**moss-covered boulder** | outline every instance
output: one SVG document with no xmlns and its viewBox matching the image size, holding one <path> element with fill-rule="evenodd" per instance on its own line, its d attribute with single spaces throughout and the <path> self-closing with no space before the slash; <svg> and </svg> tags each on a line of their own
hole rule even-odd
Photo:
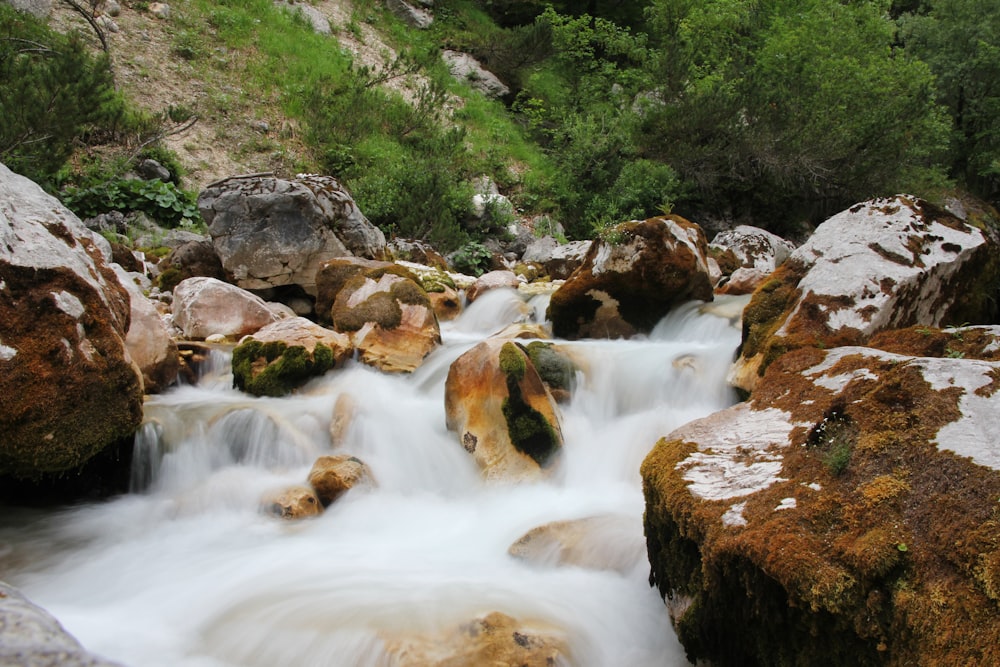
<svg viewBox="0 0 1000 667">
<path fill-rule="evenodd" d="M 903 195 L 859 204 L 829 219 L 755 292 L 744 313 L 741 352 L 730 378 L 734 385 L 750 392 L 769 364 L 786 351 L 806 346 L 828 347 L 863 344 L 878 331 L 920 325 L 936 327 L 959 323 L 992 324 L 996 319 L 997 287 L 1000 282 L 1000 265 L 996 245 L 988 240 L 989 235 L 922 200 Z"/>
<path fill-rule="evenodd" d="M 326 329 L 303 318 L 287 318 L 260 330 L 252 337 L 242 340 L 233 351 L 232 362 L 234 386 L 239 389 L 258 396 L 283 396 L 313 379 L 340 365 L 351 356 L 353 350 L 348 336 Z"/>
<path fill-rule="evenodd" d="M 644 461 L 645 527 L 653 581 L 665 599 L 690 659 L 705 659 L 715 665 L 941 665 L 1000 663 L 1000 424 L 1000 362 L 969 358 L 904 356 L 861 346 L 832 349 L 800 348 L 772 362 L 749 401 L 681 427 L 660 441 Z"/>
<path fill-rule="evenodd" d="M 431 303 L 425 291 L 401 269 L 393 265 L 360 272 L 348 280 L 338 293 L 331 310 L 333 325 L 337 331 L 350 334 L 361 361 L 387 372 L 411 372 L 420 366 L 426 356 L 441 342 L 439 325 Z"/>
<path fill-rule="evenodd" d="M 740 295 L 752 293 L 779 266 L 791 255 L 795 248 L 794 244 L 765 230 L 741 224 L 733 229 L 721 232 L 715 236 L 709 247 L 710 255 L 715 258 L 724 277 L 722 283 L 715 288 L 718 294 Z"/>
<path fill-rule="evenodd" d="M 549 342 L 537 340 L 527 344 L 525 350 L 542 380 L 553 396 L 560 403 L 568 401 L 576 382 L 576 375 L 578 368 L 572 359 L 560 350 L 559 346 Z"/>
<path fill-rule="evenodd" d="M 351 257 L 345 257 L 326 261 L 319 268 L 316 275 L 316 291 L 315 312 L 317 320 L 322 324 L 328 324 L 332 322 L 331 310 L 337 295 L 349 280 L 368 271 L 391 271 L 394 264 L 390 262 Z M 398 273 L 407 277 L 412 277 L 401 267 Z"/>
<path fill-rule="evenodd" d="M 583 263 L 551 297 L 548 313 L 556 337 L 569 339 L 630 337 L 638 333 L 648 332 L 675 306 L 691 300 L 712 301 L 713 295 L 708 269 L 706 240 L 700 227 L 678 216 L 671 215 L 620 224 L 591 246 Z"/>
<path fill-rule="evenodd" d="M 450 367 L 445 388 L 446 419 L 448 429 L 458 434 L 462 445 L 474 458 L 488 480 L 517 481 L 539 479 L 553 469 L 563 442 L 556 403 L 543 382 L 526 351 L 515 342 L 491 339 L 479 344 L 458 358 Z"/>
<path fill-rule="evenodd" d="M 142 378 L 126 350 L 125 340 L 130 323 L 130 298 L 100 248 L 107 243 L 87 230 L 76 216 L 32 182 L 0 165 L 0 475 L 33 479 L 47 474 L 74 470 L 117 441 L 131 437 L 140 422 L 142 411 Z"/>
</svg>

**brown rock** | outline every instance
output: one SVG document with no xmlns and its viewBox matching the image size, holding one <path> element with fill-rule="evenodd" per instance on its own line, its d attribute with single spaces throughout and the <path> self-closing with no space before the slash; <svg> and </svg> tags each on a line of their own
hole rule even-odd
<svg viewBox="0 0 1000 667">
<path fill-rule="evenodd" d="M 370 471 L 366 464 L 356 457 L 346 455 L 322 456 L 316 460 L 309 474 L 308 480 L 324 507 L 332 503 L 349 490 L 359 485 L 368 486 L 373 485 L 373 479 Z"/>
<path fill-rule="evenodd" d="M 508 553 L 513 557 L 541 565 L 571 565 L 590 569 L 611 570 L 626 574 L 645 561 L 645 546 L 641 524 L 637 519 L 627 516 L 606 515 L 573 520 L 553 522 L 534 528 L 521 537 L 509 548 Z"/>
<path fill-rule="evenodd" d="M 293 520 L 308 518 L 320 515 L 323 511 L 323 507 L 317 495 L 311 488 L 303 486 L 295 486 L 266 495 L 261 501 L 261 510 L 265 513 L 284 519 Z"/>
<path fill-rule="evenodd" d="M 251 334 L 280 319 L 263 300 L 247 291 L 213 278 L 195 277 L 183 281 L 174 288 L 172 308 L 174 323 L 188 339 L 204 339 L 214 334 L 229 336 L 241 336 Z"/>
<path fill-rule="evenodd" d="M 467 302 L 471 303 L 484 293 L 493 289 L 502 288 L 507 288 L 516 289 L 522 282 L 514 272 L 507 270 L 497 270 L 488 272 L 479 277 L 466 291 Z"/>
<path fill-rule="evenodd" d="M 610 234 L 612 241 L 601 239 L 591 246 L 584 262 L 552 296 L 548 313 L 557 338 L 608 338 L 629 337 L 637 333 L 650 331 L 673 306 L 692 300 L 712 301 L 712 287 L 708 276 L 707 247 L 702 230 L 696 225 L 676 215 L 620 224 Z"/>
</svg>

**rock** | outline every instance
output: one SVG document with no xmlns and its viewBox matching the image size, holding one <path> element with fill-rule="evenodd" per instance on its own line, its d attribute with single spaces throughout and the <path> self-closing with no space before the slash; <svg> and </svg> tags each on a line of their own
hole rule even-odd
<svg viewBox="0 0 1000 667">
<path fill-rule="evenodd" d="M 400 274 L 401 268 L 392 265 L 364 271 L 348 280 L 338 293 L 331 311 L 334 329 L 350 334 L 361 361 L 387 372 L 411 372 L 421 365 L 424 359 L 441 341 L 439 325 L 427 294 L 411 279 Z"/>
<path fill-rule="evenodd" d="M 434 312 L 439 322 L 456 320 L 463 310 L 461 295 L 452 287 L 443 286 L 440 291 L 429 291 L 427 295 L 431 303 Z"/>
<path fill-rule="evenodd" d="M 114 34 L 120 32 L 120 29 L 116 22 L 108 15 L 97 15 L 94 19 L 94 21 L 100 28 L 106 32 Z"/>
<path fill-rule="evenodd" d="M 316 296 L 316 272 L 325 260 L 346 256 L 381 257 L 385 249 L 385 238 L 381 231 L 366 219 L 347 192 L 335 178 L 301 174 L 291 181 L 269 176 L 253 175 L 232 178 L 210 185 L 199 194 L 198 204 L 224 268 L 233 275 L 238 286 L 256 290 L 287 285 L 297 285 L 312 296 Z"/>
<path fill-rule="evenodd" d="M 723 280 L 724 277 L 720 274 L 719 279 L 716 284 L 722 283 L 716 289 L 716 294 L 733 295 L 744 295 L 751 294 L 769 279 L 771 272 L 767 272 L 754 268 L 739 267 L 729 275 L 728 279 Z"/>
<path fill-rule="evenodd" d="M 112 17 L 116 17 L 120 15 L 121 11 L 120 3 L 115 0 L 105 0 L 101 5 L 101 10 L 105 14 Z"/>
<path fill-rule="evenodd" d="M 794 244 L 763 229 L 745 225 L 740 225 L 733 229 L 719 233 L 712 240 L 710 247 L 725 250 L 731 250 L 740 267 L 753 268 L 766 273 L 772 272 L 786 260 L 796 248 Z"/>
<path fill-rule="evenodd" d="M 136 172 L 146 180 L 158 180 L 166 182 L 171 179 L 171 174 L 169 170 L 156 160 L 148 158 L 143 160 L 136 165 Z"/>
<path fill-rule="evenodd" d="M 283 519 L 294 520 L 313 517 L 322 514 L 323 508 L 318 497 L 311 488 L 303 486 L 295 486 L 268 494 L 261 501 L 261 512 Z"/>
<path fill-rule="evenodd" d="M 119 280 L 128 292 L 130 300 L 130 323 L 125 340 L 126 348 L 132 360 L 138 367 L 142 374 L 145 393 L 157 393 L 166 389 L 176 381 L 180 366 L 178 349 L 156 307 L 144 294 L 128 273 L 119 267 L 115 267 Z"/>
<path fill-rule="evenodd" d="M 412 28 L 423 29 L 428 29 L 433 22 L 433 16 L 426 10 L 413 6 L 404 0 L 385 0 L 386 7 L 398 18 Z"/>
<path fill-rule="evenodd" d="M 357 400 L 350 394 L 342 393 L 337 398 L 334 404 L 333 413 L 329 429 L 331 443 L 334 448 L 340 447 L 346 444 L 348 434 L 358 412 Z"/>
<path fill-rule="evenodd" d="M 200 239 L 186 242 L 174 248 L 159 264 L 160 274 L 157 278 L 157 284 L 163 291 L 171 291 L 179 282 L 192 277 L 209 277 L 222 281 L 226 281 L 227 277 L 221 261 L 212 242 L 208 239 Z"/>
<path fill-rule="evenodd" d="M 551 297 L 548 314 L 556 337 L 569 339 L 630 337 L 634 334 L 648 332 L 675 306 L 691 300 L 712 301 L 713 295 L 708 275 L 707 248 L 703 234 L 698 226 L 678 216 L 673 215 L 619 224 L 606 238 L 594 242 L 583 263 Z"/>
<path fill-rule="evenodd" d="M 395 260 L 400 260 L 444 271 L 448 269 L 447 262 L 443 256 L 426 241 L 410 239 L 393 238 L 387 245 L 388 251 Z"/>
<path fill-rule="evenodd" d="M 213 278 L 193 277 L 180 282 L 174 289 L 172 308 L 174 325 L 181 330 L 186 339 L 203 339 L 213 334 L 221 334 L 227 336 L 241 336 L 250 334 L 281 319 L 270 310 L 263 300 L 247 291 Z"/>
<path fill-rule="evenodd" d="M 551 667 L 565 662 L 569 654 L 564 640 L 559 632 L 554 629 L 527 625 L 505 614 L 494 612 L 436 636 L 418 637 L 390 640 L 385 643 L 393 665 L 404 667 L 516 666 L 521 667 Z"/>
<path fill-rule="evenodd" d="M 496 75 L 484 68 L 482 64 L 472 56 L 466 53 L 445 49 L 442 53 L 442 58 L 455 79 L 466 84 L 488 97 L 495 98 L 501 98 L 510 94 L 510 89 Z"/>
<path fill-rule="evenodd" d="M 488 480 L 505 481 L 536 480 L 553 470 L 563 443 L 557 406 L 526 352 L 514 342 L 490 339 L 479 344 L 459 357 L 450 367 L 445 388 L 446 423 L 448 429 L 458 434 L 460 443 L 473 457 Z"/>
<path fill-rule="evenodd" d="M 296 2 L 293 0 L 275 0 L 274 4 L 277 7 L 286 8 L 303 16 L 309 23 L 314 31 L 319 34 L 328 35 L 332 34 L 330 23 L 327 17 L 317 8 L 303 2 Z"/>
<path fill-rule="evenodd" d="M 1000 526 L 995 519 L 1000 491 L 1000 393 L 1000 362 L 974 359 L 915 357 L 847 345 L 828 351 L 805 347 L 788 353 L 771 363 L 749 401 L 685 425 L 659 442 L 641 466 L 646 500 L 645 527 L 652 579 L 668 602 L 689 658 L 721 665 L 768 664 L 991 664 L 1000 660 Z"/>
<path fill-rule="evenodd" d="M 12 667 L 109 667 L 121 667 L 118 663 L 107 661 L 85 650 L 79 642 L 65 630 L 56 618 L 27 599 L 21 592 L 5 583 L 0 582 L 0 664 Z"/>
<path fill-rule="evenodd" d="M 645 544 L 640 523 L 637 519 L 627 516 L 606 515 L 573 520 L 553 522 L 534 528 L 521 537 L 509 548 L 508 553 L 513 557 L 539 565 L 550 566 L 570 565 L 590 569 L 616 571 L 626 575 L 645 561 Z"/>
<path fill-rule="evenodd" d="M 551 343 L 536 340 L 527 344 L 525 349 L 540 377 L 554 398 L 561 403 L 568 402 L 576 381 L 577 366 L 569 357 L 559 351 L 559 347 Z M 534 338 L 546 337 L 535 334 Z"/>
<path fill-rule="evenodd" d="M 169 5 L 165 3 L 154 2 L 149 4 L 148 11 L 157 18 L 165 20 L 170 18 L 171 9 Z"/>
<path fill-rule="evenodd" d="M 316 275 L 316 291 L 315 312 L 318 321 L 322 323 L 332 323 L 332 308 L 337 296 L 349 280 L 368 271 L 395 271 L 402 276 L 409 277 L 413 275 L 405 269 L 393 269 L 393 263 L 389 262 L 352 257 L 346 257 L 326 261 L 319 268 Z"/>
<path fill-rule="evenodd" d="M 357 486 L 370 486 L 374 483 L 370 470 L 366 464 L 356 457 L 345 455 L 323 456 L 316 460 L 309 474 L 308 480 L 324 507 L 332 503 L 349 490 Z"/>
<path fill-rule="evenodd" d="M 76 216 L 32 182 L 0 165 L 0 434 L 0 475 L 35 478 L 43 474 L 76 469 L 117 440 L 131 436 L 142 419 L 142 381 L 138 369 L 128 356 L 125 340 L 130 316 L 130 298 L 99 246 L 108 243 L 85 228 Z"/>
<path fill-rule="evenodd" d="M 1000 267 L 995 248 L 980 231 L 924 201 L 904 195 L 858 204 L 821 224 L 813 235 L 756 291 L 744 313 L 742 350 L 729 379 L 736 386 L 750 392 L 770 362 L 786 351 L 805 346 L 832 346 L 860 344 L 879 331 L 919 324 L 936 327 L 946 323 L 986 323 L 994 321 Z"/>
<path fill-rule="evenodd" d="M 50 15 L 52 7 L 52 0 L 5 0 L 17 10 L 31 14 L 37 18 L 44 19 Z"/>
<path fill-rule="evenodd" d="M 473 285 L 466 290 L 466 298 L 469 303 L 473 302 L 484 293 L 490 290 L 500 288 L 508 288 L 517 289 L 522 281 L 516 274 L 508 270 L 497 270 L 488 272 L 477 278 Z"/>
<path fill-rule="evenodd" d="M 593 242 L 589 241 L 575 241 L 561 244 L 552 236 L 543 236 L 529 244 L 521 258 L 521 262 L 538 264 L 542 266 L 545 274 L 556 280 L 565 280 L 578 268 L 582 265 Z"/>
<path fill-rule="evenodd" d="M 353 348 L 347 335 L 326 329 L 304 318 L 291 317 L 269 324 L 243 340 L 233 350 L 232 363 L 234 387 L 257 396 L 283 396 L 332 369 L 341 366 L 352 354 Z"/>
</svg>

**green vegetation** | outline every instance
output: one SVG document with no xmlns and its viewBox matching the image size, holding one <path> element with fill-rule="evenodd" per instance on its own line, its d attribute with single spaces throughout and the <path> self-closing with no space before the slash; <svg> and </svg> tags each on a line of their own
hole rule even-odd
<svg viewBox="0 0 1000 667">
<path fill-rule="evenodd" d="M 68 187 L 62 192 L 62 199 L 66 206 L 82 217 L 91 217 L 110 211 L 140 211 L 145 213 L 153 220 L 166 227 L 189 226 L 201 221 L 195 198 L 192 194 L 179 189 L 174 183 L 155 180 L 113 179 L 88 188 Z"/>
<path fill-rule="evenodd" d="M 321 376 L 335 366 L 335 355 L 330 347 L 318 342 L 311 354 L 301 345 L 288 346 L 285 342 L 276 341 L 263 343 L 252 338 L 233 349 L 233 365 L 234 387 L 257 396 L 267 396 L 280 397 L 288 394 L 313 378 Z"/>
<path fill-rule="evenodd" d="M 815 222 L 857 200 L 904 191 L 931 197 L 953 184 L 995 201 L 1000 188 L 1000 10 L 987 0 L 705 0 L 550 2 L 535 0 L 438 0 L 429 30 L 410 30 L 375 0 L 355 0 L 353 15 L 334 35 L 363 41 L 372 29 L 398 53 L 378 66 L 361 65 L 292 9 L 264 0 L 186 0 L 163 27 L 173 38 L 170 54 L 211 91 L 202 99 L 147 118 L 130 110 L 115 91 L 107 59 L 79 37 L 56 35 L 34 20 L 0 7 L 0 160 L 55 189 L 68 184 L 63 196 L 82 211 L 121 209 L 122 175 L 157 128 L 201 115 L 224 118 L 237 111 L 260 118 L 277 115 L 288 120 L 266 135 L 241 142 L 241 151 L 271 154 L 279 170 L 328 172 L 344 181 L 367 216 L 390 235 L 428 239 L 444 252 L 461 249 L 472 271 L 485 268 L 480 243 L 502 233 L 511 211 L 474 215 L 470 202 L 475 178 L 488 175 L 512 201 L 518 214 L 549 216 L 573 238 L 591 237 L 623 221 L 674 211 L 688 218 L 729 217 L 782 231 L 805 221 Z M 470 52 L 510 87 L 509 96 L 493 101 L 451 77 L 439 55 L 442 47 Z M 180 221 L 189 217 L 183 194 L 160 191 L 155 212 Z M 96 142 L 130 144 L 102 166 L 87 165 L 85 156 Z M 150 141 L 161 162 L 172 158 Z"/>
</svg>

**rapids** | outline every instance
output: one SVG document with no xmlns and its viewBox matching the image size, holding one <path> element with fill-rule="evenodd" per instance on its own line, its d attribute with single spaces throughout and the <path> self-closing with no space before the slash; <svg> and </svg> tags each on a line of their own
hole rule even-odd
<svg viewBox="0 0 1000 667">
<path fill-rule="evenodd" d="M 132 667 L 389 666 L 385 645 L 396 638 L 435 633 L 493 611 L 504 612 L 528 626 L 558 630 L 569 648 L 567 664 L 587 667 L 688 665 L 661 600 L 649 586 L 641 520 L 643 508 L 639 464 L 658 438 L 684 423 L 730 405 L 735 399 L 723 380 L 739 340 L 739 303 L 688 304 L 667 316 L 648 337 L 627 341 L 560 342 L 581 368 L 571 403 L 563 406 L 564 456 L 550 482 L 515 486 L 485 485 L 455 436 L 444 427 L 444 383 L 450 363 L 472 345 L 512 322 L 537 320 L 545 308 L 545 296 L 526 303 L 514 291 L 500 290 L 484 295 L 455 322 L 443 326 L 444 344 L 411 376 L 389 376 L 352 362 L 287 398 L 254 398 L 232 389 L 226 355 L 220 352 L 198 385 L 177 387 L 145 402 L 145 423 L 137 437 L 132 492 L 106 502 L 45 511 L 5 508 L 0 519 L 0 576 L 54 615 L 89 650 Z M 368 463 L 379 486 L 346 494 L 317 519 L 288 523 L 258 513 L 261 495 L 277 487 L 304 483 L 312 461 L 332 448 L 328 430 L 336 398 L 344 392 L 355 398 L 358 408 L 341 449 Z M 518 560 L 508 555 L 508 547 L 530 529 L 549 522 L 599 515 L 620 517 L 613 538 L 625 552 L 626 568 L 599 570 Z"/>
</svg>

